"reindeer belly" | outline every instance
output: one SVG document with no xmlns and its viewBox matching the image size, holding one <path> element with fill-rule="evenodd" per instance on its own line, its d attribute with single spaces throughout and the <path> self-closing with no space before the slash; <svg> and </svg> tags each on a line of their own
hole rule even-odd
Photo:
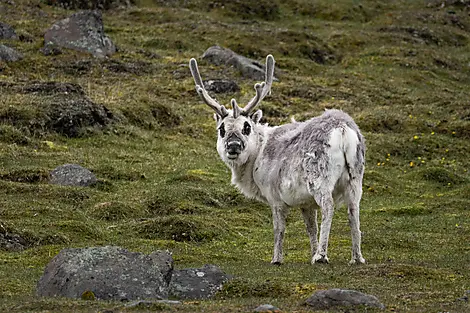
<svg viewBox="0 0 470 313">
<path fill-rule="evenodd" d="M 255 171 L 254 176 L 254 181 L 258 186 L 261 193 L 270 205 L 275 205 L 280 204 L 290 206 L 299 206 L 314 201 L 312 196 L 308 193 L 307 185 L 303 178 L 303 172 L 300 167 L 288 162 L 280 162 L 276 165 L 271 166 L 261 165 L 266 171 Z"/>
<path fill-rule="evenodd" d="M 303 182 L 299 181 L 299 179 L 290 179 L 288 178 L 281 181 L 279 195 L 282 201 L 289 206 L 300 206 L 313 201 L 313 196 L 307 191 L 307 185 Z"/>
</svg>

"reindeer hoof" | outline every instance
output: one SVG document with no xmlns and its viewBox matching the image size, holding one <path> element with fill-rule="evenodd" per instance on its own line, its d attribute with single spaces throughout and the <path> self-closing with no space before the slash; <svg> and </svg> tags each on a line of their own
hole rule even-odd
<svg viewBox="0 0 470 313">
<path fill-rule="evenodd" d="M 282 265 L 282 262 L 278 261 L 271 261 L 271 265 L 279 266 Z"/>
<path fill-rule="evenodd" d="M 312 259 L 312 264 L 319 263 L 328 264 L 329 262 L 328 257 L 325 255 L 315 254 L 313 258 Z"/>
<path fill-rule="evenodd" d="M 359 258 L 352 259 L 349 263 L 350 265 L 354 265 L 365 264 L 366 262 L 366 261 L 363 257 L 359 257 Z"/>
</svg>

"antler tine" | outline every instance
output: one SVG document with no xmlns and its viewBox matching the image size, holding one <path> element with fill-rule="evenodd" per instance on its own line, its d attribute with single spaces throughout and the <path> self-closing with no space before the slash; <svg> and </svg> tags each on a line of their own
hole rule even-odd
<svg viewBox="0 0 470 313">
<path fill-rule="evenodd" d="M 241 110 L 237 103 L 235 99 L 231 99 L 231 104 L 233 113 L 233 117 L 236 119 L 240 115 L 241 111 Z"/>
<path fill-rule="evenodd" d="M 191 72 L 196 85 L 196 90 L 206 104 L 214 110 L 219 116 L 224 117 L 228 115 L 226 108 L 219 104 L 216 100 L 209 96 L 208 92 L 205 90 L 203 82 L 198 69 L 197 62 L 194 58 L 191 58 L 190 63 L 189 62 Z"/>
<path fill-rule="evenodd" d="M 263 99 L 270 91 L 272 85 L 274 73 L 274 69 L 275 61 L 271 54 L 266 57 L 266 64 L 265 81 L 261 83 L 257 83 L 254 87 L 256 91 L 256 94 L 242 110 L 241 114 L 248 115 Z"/>
</svg>

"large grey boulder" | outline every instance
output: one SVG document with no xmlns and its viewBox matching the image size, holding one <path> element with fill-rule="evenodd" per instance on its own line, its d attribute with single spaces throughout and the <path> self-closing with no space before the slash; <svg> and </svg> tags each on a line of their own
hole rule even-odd
<svg viewBox="0 0 470 313">
<path fill-rule="evenodd" d="M 14 49 L 6 46 L 2 44 L 0 44 L 0 61 L 10 62 L 14 62 L 19 60 L 23 58 L 23 55 Z"/>
<path fill-rule="evenodd" d="M 191 268 L 179 270 L 174 270 L 170 285 L 170 290 L 169 292 L 170 296 L 179 299 L 207 299 L 213 297 L 231 277 L 223 272 L 218 266 L 208 264 L 200 268 Z"/>
<path fill-rule="evenodd" d="M 264 81 L 265 77 L 265 65 L 255 60 L 250 59 L 240 55 L 229 49 L 218 46 L 212 46 L 205 51 L 202 58 L 213 64 L 218 65 L 230 65 L 234 67 L 241 72 L 244 77 L 250 78 L 255 80 Z"/>
<path fill-rule="evenodd" d="M 332 289 L 328 290 L 322 290 L 316 292 L 305 301 L 307 305 L 316 310 L 326 310 L 338 307 L 365 306 L 372 307 L 383 309 L 386 307 L 374 296 L 368 295 L 354 290 Z"/>
<path fill-rule="evenodd" d="M 73 14 L 69 17 L 53 24 L 47 31 L 44 36 L 44 50 L 50 51 L 52 47 L 57 46 L 71 49 L 89 53 L 97 57 L 101 58 L 112 55 L 116 52 L 116 47 L 109 37 L 104 34 L 104 30 L 101 12 L 96 10 L 90 11 L 79 11 Z"/>
<path fill-rule="evenodd" d="M 168 288 L 173 267 L 173 260 L 171 255 L 164 251 L 157 251 L 149 255 L 140 253 L 130 252 L 128 250 L 112 246 L 77 249 L 64 249 L 48 264 L 43 275 L 37 285 L 37 295 L 42 296 L 61 296 L 71 298 L 81 298 L 86 295 L 92 295 L 97 299 L 110 300 L 166 299 L 168 295 Z"/>
<path fill-rule="evenodd" d="M 97 183 L 97 178 L 92 172 L 85 168 L 79 165 L 75 164 L 65 164 L 54 169 L 50 174 L 50 183 L 53 184 L 65 186 L 80 186 L 84 187 L 92 185 Z"/>
<path fill-rule="evenodd" d="M 0 22 L 0 39 L 18 39 L 18 37 L 15 31 L 10 25 Z"/>
</svg>

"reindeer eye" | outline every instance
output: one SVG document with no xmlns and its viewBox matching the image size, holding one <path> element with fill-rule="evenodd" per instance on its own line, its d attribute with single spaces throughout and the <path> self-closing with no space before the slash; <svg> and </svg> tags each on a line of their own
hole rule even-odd
<svg viewBox="0 0 470 313">
<path fill-rule="evenodd" d="M 244 125 L 242 132 L 244 135 L 248 136 L 251 132 L 251 127 L 249 123 L 247 122 L 245 122 Z"/>
<path fill-rule="evenodd" d="M 224 123 L 222 123 L 219 128 L 219 133 L 221 138 L 223 138 L 225 136 L 225 132 Z"/>
</svg>

